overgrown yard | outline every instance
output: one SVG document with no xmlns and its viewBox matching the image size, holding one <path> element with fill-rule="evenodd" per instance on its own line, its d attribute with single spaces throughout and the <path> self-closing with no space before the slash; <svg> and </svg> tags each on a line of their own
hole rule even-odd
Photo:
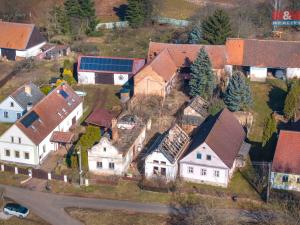
<svg viewBox="0 0 300 225">
<path fill-rule="evenodd" d="M 73 217 L 81 221 L 86 225 L 115 225 L 119 224 L 126 225 L 161 225 L 166 224 L 167 216 L 154 214 L 138 213 L 130 212 L 126 211 L 112 210 L 102 210 L 98 211 L 90 209 L 81 209 L 71 208 L 66 211 Z"/>
<path fill-rule="evenodd" d="M 40 218 L 35 215 L 31 212 L 28 217 L 24 218 L 25 219 L 20 219 L 16 217 L 15 216 L 7 220 L 0 220 L 0 225 L 48 225 L 48 223 L 44 221 Z"/>
<path fill-rule="evenodd" d="M 251 82 L 251 87 L 253 98 L 253 104 L 252 111 L 254 115 L 254 123 L 252 127 L 249 135 L 249 139 L 253 144 L 254 147 L 258 150 L 262 141 L 262 137 L 264 125 L 267 117 L 274 111 L 281 113 L 283 109 L 287 88 L 286 82 L 281 80 L 275 79 L 271 79 L 273 80 L 268 80 L 264 83 Z"/>
<path fill-rule="evenodd" d="M 164 0 L 162 4 L 161 12 L 161 16 L 178 19 L 188 19 L 194 15 L 200 7 L 201 6 L 187 1 L 185 0 Z"/>
</svg>

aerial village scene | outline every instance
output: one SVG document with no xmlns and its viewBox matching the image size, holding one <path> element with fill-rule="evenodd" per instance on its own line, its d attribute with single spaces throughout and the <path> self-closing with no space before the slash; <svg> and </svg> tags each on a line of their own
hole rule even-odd
<svg viewBox="0 0 300 225">
<path fill-rule="evenodd" d="M 0 0 L 0 224 L 11 225 L 230 225 L 300 225 L 300 11 L 300 0 L 36 0 Z"/>
</svg>

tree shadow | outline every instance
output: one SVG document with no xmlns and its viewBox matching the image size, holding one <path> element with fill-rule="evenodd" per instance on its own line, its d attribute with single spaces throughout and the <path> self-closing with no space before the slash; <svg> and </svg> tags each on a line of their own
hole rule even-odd
<svg viewBox="0 0 300 225">
<path fill-rule="evenodd" d="M 115 13 L 119 18 L 120 21 L 124 21 L 126 17 L 128 6 L 127 4 L 122 4 L 118 7 L 114 7 L 113 9 Z"/>
<path fill-rule="evenodd" d="M 273 84 L 271 89 L 268 95 L 269 99 L 267 103 L 271 110 L 273 111 L 280 112 L 280 113 L 283 112 L 284 103 L 287 92 L 281 88 L 274 85 Z"/>
</svg>

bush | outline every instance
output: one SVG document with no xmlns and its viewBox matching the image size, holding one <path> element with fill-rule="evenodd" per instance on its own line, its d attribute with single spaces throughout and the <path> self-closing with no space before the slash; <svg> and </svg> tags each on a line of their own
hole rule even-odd
<svg viewBox="0 0 300 225">
<path fill-rule="evenodd" d="M 40 88 L 41 92 L 45 94 L 46 96 L 50 91 L 51 93 L 52 87 L 49 85 L 45 85 L 41 87 Z"/>
<path fill-rule="evenodd" d="M 78 43 L 71 46 L 72 51 L 79 53 L 86 54 L 99 54 L 100 50 L 98 46 L 98 45 L 90 43 Z"/>
<path fill-rule="evenodd" d="M 208 113 L 209 111 L 209 114 L 213 115 L 213 116 L 217 114 L 219 112 L 226 107 L 225 104 L 222 99 L 214 98 L 211 102 L 209 106 Z"/>
</svg>

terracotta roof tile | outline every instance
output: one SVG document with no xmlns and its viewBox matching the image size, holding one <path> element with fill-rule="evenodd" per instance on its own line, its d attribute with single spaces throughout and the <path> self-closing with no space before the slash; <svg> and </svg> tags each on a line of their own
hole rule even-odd
<svg viewBox="0 0 300 225">
<path fill-rule="evenodd" d="M 279 136 L 272 165 L 272 171 L 277 172 L 296 174 L 300 174 L 300 132 L 294 131 L 281 130 Z"/>
<path fill-rule="evenodd" d="M 98 109 L 94 109 L 93 111 L 88 117 L 85 121 L 87 123 L 102 127 L 111 128 L 112 122 L 113 117 L 114 119 L 114 115 L 109 111 L 105 109 L 97 108 Z"/>
<path fill-rule="evenodd" d="M 232 65 L 236 65 L 264 67 L 275 68 L 300 68 L 300 41 L 288 41 L 268 40 L 246 39 L 228 39 L 226 43 L 227 59 L 227 64 Z"/>
<path fill-rule="evenodd" d="M 12 23 L 8 22 L 1 22 L 0 20 L 0 48 L 6 48 L 13 49 L 22 50 L 26 49 L 28 43 L 32 32 L 33 32 L 34 26 L 33 24 Z"/>
<path fill-rule="evenodd" d="M 51 142 L 62 143 L 66 144 L 68 143 L 72 143 L 72 142 L 74 135 L 72 132 L 64 132 L 54 131 L 50 139 Z"/>
<path fill-rule="evenodd" d="M 172 57 L 177 67 L 185 66 L 189 66 L 196 58 L 201 48 L 204 47 L 209 56 L 212 63 L 212 67 L 215 69 L 223 69 L 225 65 L 226 61 L 226 54 L 224 45 L 206 45 L 184 44 L 174 44 L 164 43 L 150 42 L 149 46 L 148 55 L 148 61 L 152 60 L 161 52 L 166 49 L 168 49 L 169 53 Z"/>
<path fill-rule="evenodd" d="M 39 102 L 28 112 L 20 119 L 16 122 L 16 126 L 23 131 L 24 134 L 37 145 L 41 143 L 71 112 L 81 103 L 82 103 L 82 99 L 73 91 L 71 87 L 66 84 L 63 84 L 55 89 L 46 96 Z"/>
</svg>

